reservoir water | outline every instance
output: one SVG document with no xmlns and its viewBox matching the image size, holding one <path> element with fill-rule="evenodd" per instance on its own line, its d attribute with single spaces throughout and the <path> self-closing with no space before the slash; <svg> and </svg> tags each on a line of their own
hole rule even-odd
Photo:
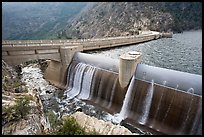
<svg viewBox="0 0 204 137">
<path fill-rule="evenodd" d="M 183 33 L 179 33 L 173 34 L 173 38 L 163 38 L 143 43 L 114 48 L 101 50 L 91 51 L 87 53 L 98 55 L 110 57 L 115 59 L 119 59 L 119 56 L 129 51 L 137 51 L 142 53 L 142 58 L 141 63 L 153 66 L 170 69 L 186 72 L 196 74 L 202 75 L 202 30 L 199 30 L 195 31 L 184 31 Z"/>
</svg>

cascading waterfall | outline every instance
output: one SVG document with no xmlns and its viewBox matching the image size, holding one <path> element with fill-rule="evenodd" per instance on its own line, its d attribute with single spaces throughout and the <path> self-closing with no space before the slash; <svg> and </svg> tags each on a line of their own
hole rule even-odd
<svg viewBox="0 0 204 137">
<path fill-rule="evenodd" d="M 202 124 L 200 121 L 202 118 L 202 104 L 200 94 L 202 95 L 198 82 L 201 77 L 183 73 L 181 74 L 188 80 L 184 81 L 178 78 L 177 81 L 170 79 L 171 75 L 165 70 L 161 70 L 160 76 L 156 70 L 158 69 L 143 65 L 137 65 L 137 69 L 130 82 L 129 86 L 125 89 L 121 88 L 117 71 L 112 72 L 110 67 L 104 69 L 104 67 L 100 68 L 97 64 L 86 64 L 89 62 L 84 60 L 82 62 L 76 58 L 70 65 L 68 70 L 67 87 L 66 94 L 69 99 L 76 97 L 92 104 L 100 107 L 114 116 L 113 122 L 119 123 L 123 120 L 128 122 L 134 125 L 141 126 L 152 129 L 157 132 L 168 134 L 202 134 Z M 188 90 L 184 90 L 189 84 L 189 79 L 195 79 L 196 82 L 191 82 L 195 85 Z M 170 71 L 175 76 L 177 72 Z M 156 69 L 153 72 L 152 69 Z M 169 77 L 166 77 L 167 73 Z"/>
<path fill-rule="evenodd" d="M 74 78 L 73 82 L 73 86 L 71 89 L 70 87 L 65 91 L 67 94 L 68 99 L 71 99 L 77 96 L 81 99 L 85 99 L 88 98 L 89 94 L 86 94 L 90 92 L 90 89 L 93 76 L 95 69 L 95 67 L 82 63 L 78 63 L 75 68 L 76 70 L 75 74 L 73 78 Z M 73 72 L 69 72 L 71 71 L 71 69 L 68 73 L 71 73 Z M 88 69 L 87 70 L 87 71 L 84 70 Z M 72 77 L 69 78 L 72 79 Z M 71 81 L 70 79 L 69 83 Z"/>
<path fill-rule="evenodd" d="M 76 73 L 74 77 L 73 86 L 73 87 L 64 92 L 67 92 L 67 95 L 68 99 L 72 99 L 73 98 L 79 94 L 81 89 L 81 84 L 83 79 L 82 79 L 84 71 L 86 67 L 86 65 L 81 63 L 79 63 L 78 65 L 77 63 L 76 69 Z"/>
<path fill-rule="evenodd" d="M 140 114 L 139 123 L 141 124 L 145 124 L 149 114 L 152 100 L 154 89 L 154 81 L 152 80 L 151 84 L 147 91 L 147 94 L 145 98 L 142 107 L 143 105 L 142 114 L 141 116 Z"/>
<path fill-rule="evenodd" d="M 131 79 L 130 86 L 128 88 L 127 92 L 125 96 L 121 110 L 119 114 L 115 114 L 115 116 L 117 120 L 115 120 L 119 123 L 123 120 L 128 117 L 128 111 L 131 104 L 130 105 L 130 101 L 132 93 L 133 84 L 135 80 L 134 75 Z"/>
<path fill-rule="evenodd" d="M 122 90 L 127 90 L 125 89 L 121 89 L 119 85 L 118 74 L 115 72 L 110 71 L 99 68 L 92 65 L 86 64 L 82 62 L 74 61 L 73 60 L 68 69 L 67 88 L 65 92 L 66 96 L 67 94 L 67 99 L 71 99 L 75 97 L 76 97 L 83 100 L 88 102 L 94 105 L 98 105 L 98 106 L 110 111 L 110 113 L 119 111 L 119 110 L 122 105 L 122 100 L 125 92 Z"/>
<path fill-rule="evenodd" d="M 72 71 L 76 69 L 76 65 L 78 65 L 76 63 L 72 62 L 68 68 L 68 72 L 67 76 L 68 74 L 67 79 L 68 83 L 67 81 L 65 89 L 66 87 L 67 90 L 66 89 L 64 93 L 66 96 L 67 92 L 67 91 L 72 90 L 71 89 L 73 86 L 74 77 L 75 71 Z"/>
<path fill-rule="evenodd" d="M 89 69 L 85 72 L 84 73 L 82 85 L 81 91 L 79 95 L 78 94 L 78 98 L 83 99 L 88 99 L 89 97 L 91 87 L 92 83 L 93 76 L 95 71 L 95 67 L 89 65 L 89 67 L 87 64 L 87 69 Z"/>
</svg>

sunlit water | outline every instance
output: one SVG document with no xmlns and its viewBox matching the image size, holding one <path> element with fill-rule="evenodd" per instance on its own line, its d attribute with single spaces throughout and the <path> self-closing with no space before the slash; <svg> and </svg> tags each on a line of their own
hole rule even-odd
<svg viewBox="0 0 204 137">
<path fill-rule="evenodd" d="M 163 38 L 143 43 L 132 45 L 114 48 L 109 49 L 92 51 L 88 52 L 88 53 L 97 55 L 106 56 L 116 59 L 119 59 L 119 56 L 126 52 L 134 50 L 142 53 L 142 58 L 141 63 L 153 66 L 159 67 L 176 70 L 190 73 L 202 75 L 202 30 L 197 30 L 199 31 L 188 31 L 181 33 L 173 34 L 173 38 Z"/>
</svg>

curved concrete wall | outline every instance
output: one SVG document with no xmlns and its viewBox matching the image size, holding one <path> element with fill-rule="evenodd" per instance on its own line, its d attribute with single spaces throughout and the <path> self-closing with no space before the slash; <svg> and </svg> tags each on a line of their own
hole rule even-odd
<svg viewBox="0 0 204 137">
<path fill-rule="evenodd" d="M 68 86 L 67 95 L 73 97 L 77 97 L 89 103 L 97 106 L 112 114 L 119 113 L 123 120 L 142 129 L 149 131 L 155 134 L 187 134 L 185 135 L 194 134 L 202 134 L 202 76 L 192 74 L 183 72 L 155 67 L 142 64 L 138 64 L 133 75 L 132 79 L 127 88 L 122 88 L 119 83 L 119 79 L 118 70 L 114 71 L 110 71 L 115 69 L 116 62 L 107 64 L 106 60 L 100 57 L 83 53 L 75 54 L 69 68 L 68 73 L 67 88 Z M 174 88 L 178 83 L 178 87 Z"/>
<path fill-rule="evenodd" d="M 123 101 L 125 94 L 126 88 L 121 88 L 118 77 L 118 73 L 104 69 L 105 68 L 102 69 L 98 66 L 96 67 L 92 65 L 81 62 L 77 60 L 73 60 L 70 65 L 68 69 L 67 78 L 67 82 L 65 94 L 66 92 L 69 99 L 70 98 L 76 97 L 82 100 L 86 101 L 86 102 L 99 107 L 104 110 L 109 112 L 110 113 L 115 113 L 120 111 L 120 106 L 122 106 Z"/>
<path fill-rule="evenodd" d="M 178 90 L 180 90 L 186 92 L 192 88 L 194 93 L 195 94 L 203 96 L 202 95 L 202 76 L 200 75 L 193 74 L 179 71 L 168 69 L 157 67 L 147 65 L 143 64 L 138 64 L 137 69 L 136 67 L 135 78 L 137 79 L 145 81 L 150 82 L 154 79 L 154 83 L 171 88 Z"/>
<path fill-rule="evenodd" d="M 134 125 L 140 128 L 151 132 L 155 134 L 184 135 L 191 135 L 202 134 L 202 96 L 198 96 L 198 95 L 180 91 L 167 87 L 162 86 L 155 83 L 139 80 L 134 78 L 133 86 L 130 90 L 130 99 L 126 102 L 129 104 L 129 108 L 127 110 L 125 121 Z"/>
<path fill-rule="evenodd" d="M 73 46 L 77 47 L 76 51 L 74 47 L 71 54 L 66 54 L 66 56 L 71 56 L 77 51 L 86 51 L 99 49 L 116 47 L 117 46 L 122 46 L 132 44 L 134 44 L 147 41 L 157 39 L 159 35 L 159 33 L 152 33 L 154 32 L 146 34 L 133 36 L 113 37 L 96 39 L 92 39 L 62 40 L 10 40 L 12 41 L 4 40 L 2 42 L 2 52 L 3 58 L 8 64 L 13 65 L 17 65 L 26 61 L 40 59 L 50 59 L 58 61 L 63 60 L 64 55 L 63 51 L 61 47 L 65 47 L 70 48 Z"/>
<path fill-rule="evenodd" d="M 86 64 L 89 64 L 102 69 L 108 70 L 113 72 L 117 72 L 118 74 L 119 70 L 119 66 L 118 68 L 119 60 L 106 57 L 102 56 L 93 55 L 79 52 L 76 52 L 73 57 L 72 60 L 75 61 L 82 62 Z"/>
</svg>

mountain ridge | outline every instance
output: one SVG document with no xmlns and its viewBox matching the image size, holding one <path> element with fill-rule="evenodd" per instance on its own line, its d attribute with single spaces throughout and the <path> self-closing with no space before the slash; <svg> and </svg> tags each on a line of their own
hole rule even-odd
<svg viewBox="0 0 204 137">
<path fill-rule="evenodd" d="M 175 33 L 185 31 L 185 30 L 202 29 L 202 4 L 199 2 L 57 2 L 53 3 L 37 2 L 32 3 L 28 2 L 17 2 L 11 3 L 9 2 L 2 5 L 2 39 L 12 40 L 13 39 L 19 40 L 28 39 L 53 39 L 94 38 L 118 36 L 137 34 L 139 30 L 150 30 L 164 32 L 172 31 Z M 10 10 L 7 9 L 10 5 Z"/>
</svg>

